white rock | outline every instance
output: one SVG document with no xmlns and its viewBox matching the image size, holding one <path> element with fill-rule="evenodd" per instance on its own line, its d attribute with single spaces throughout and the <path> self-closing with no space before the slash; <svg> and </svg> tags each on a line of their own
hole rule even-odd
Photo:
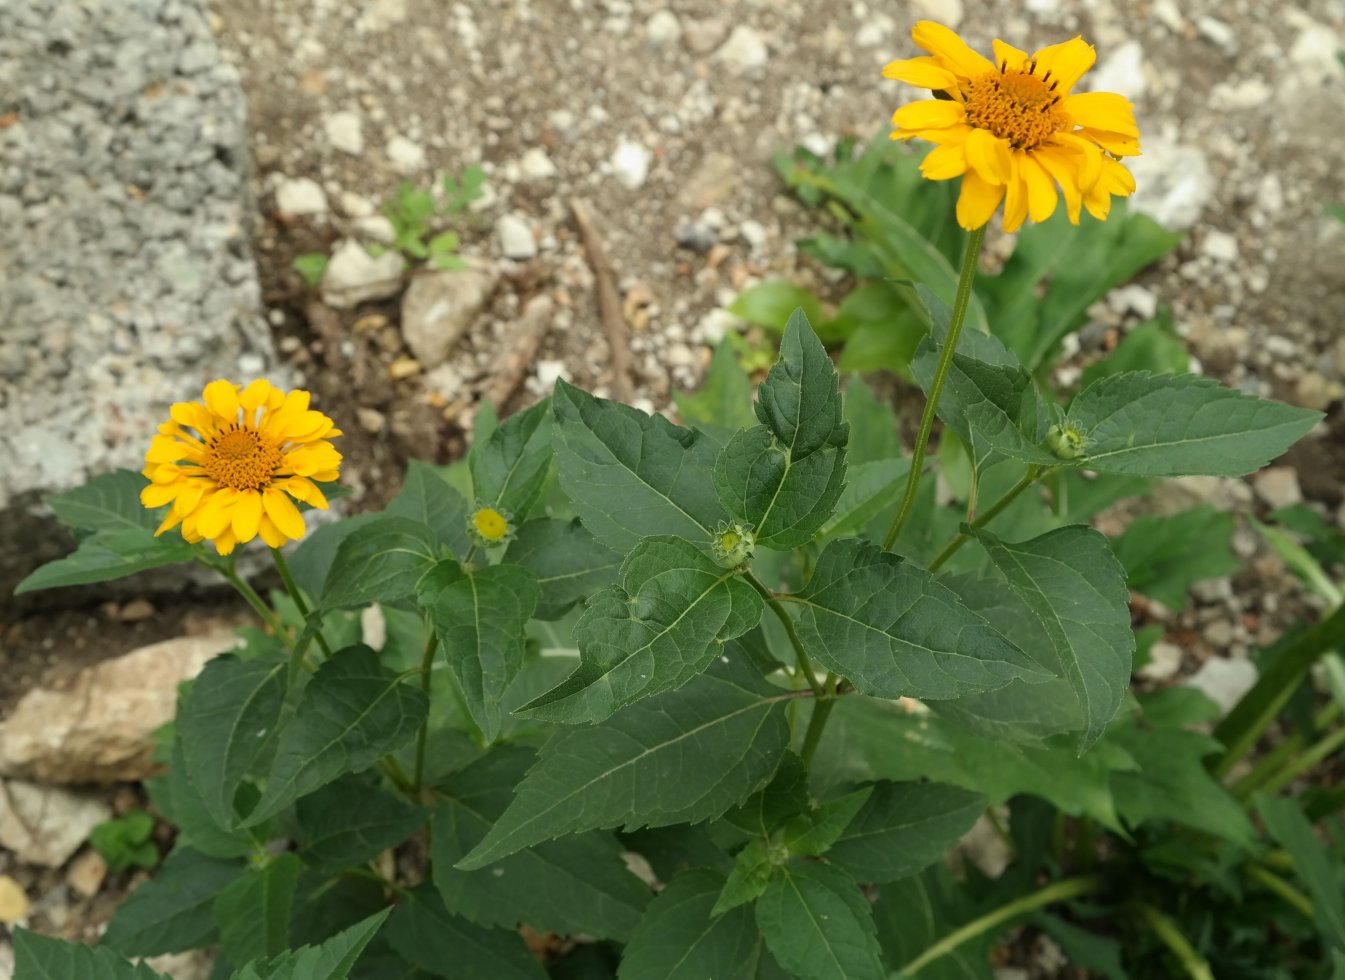
<svg viewBox="0 0 1345 980">
<path fill-rule="evenodd" d="M 570 375 L 563 361 L 543 359 L 536 362 L 536 374 L 539 381 L 544 388 L 548 390 L 553 387 L 558 379 L 569 379 Z"/>
<path fill-rule="evenodd" d="M 359 218 L 352 224 L 355 232 L 362 240 L 375 242 L 386 245 L 392 245 L 396 239 L 396 231 L 391 221 L 384 215 L 374 214 Z"/>
<path fill-rule="evenodd" d="M 349 218 L 361 218 L 373 215 L 376 211 L 376 207 L 373 201 L 366 197 L 352 192 L 345 191 L 340 194 L 339 201 L 341 209 Z"/>
<path fill-rule="evenodd" d="M 1224 21 L 1208 16 L 1201 16 L 1195 22 L 1198 33 L 1212 42 L 1226 54 L 1232 55 L 1236 53 L 1238 48 L 1236 32 L 1233 27 Z"/>
<path fill-rule="evenodd" d="M 1223 713 L 1227 713 L 1256 682 L 1258 675 L 1256 667 L 1250 660 L 1244 659 L 1237 660 L 1214 657 L 1205 662 L 1196 673 L 1185 682 L 1186 686 L 1195 687 L 1219 705 Z"/>
<path fill-rule="evenodd" d="M 1141 44 L 1135 40 L 1130 40 L 1114 49 L 1096 70 L 1085 76 L 1090 92 L 1112 92 L 1124 95 L 1133 100 L 1139 99 L 1147 91 L 1147 81 L 1144 70 L 1144 53 Z"/>
<path fill-rule="evenodd" d="M 740 234 L 750 247 L 755 250 L 761 247 L 766 241 L 768 237 L 768 232 L 764 225 L 754 220 L 749 219 L 742 222 L 739 228 Z"/>
<path fill-rule="evenodd" d="M 20 862 L 52 867 L 62 866 L 87 839 L 92 828 L 112 818 L 112 810 L 100 801 L 61 789 L 11 779 L 0 787 L 0 846 L 12 851 Z"/>
<path fill-rule="evenodd" d="M 499 270 L 494 264 L 477 263 L 466 269 L 437 271 L 415 276 L 401 301 L 401 330 L 408 347 L 424 368 L 431 369 L 444 363 L 461 338 L 470 331 L 492 296 L 499 280 Z"/>
<path fill-rule="evenodd" d="M 1156 314 L 1158 303 L 1158 297 L 1152 290 L 1137 284 L 1130 284 L 1112 290 L 1107 296 L 1108 305 L 1118 313 L 1133 312 L 1142 319 L 1150 319 Z"/>
<path fill-rule="evenodd" d="M 1216 262 L 1225 263 L 1231 263 L 1236 261 L 1239 255 L 1239 249 L 1237 241 L 1233 235 L 1219 230 L 1210 230 L 1205 235 L 1200 245 L 1200 253 Z"/>
<path fill-rule="evenodd" d="M 1152 11 L 1154 17 L 1173 33 L 1180 33 L 1184 30 L 1186 22 L 1180 10 L 1177 0 L 1155 0 Z"/>
<path fill-rule="evenodd" d="M 1315 87 L 1340 84 L 1345 68 L 1336 57 L 1342 44 L 1336 33 L 1326 24 L 1315 23 L 1303 27 L 1289 50 L 1289 60 L 1298 70 L 1285 75 L 1286 87 Z"/>
<path fill-rule="evenodd" d="M 152 970 L 174 980 L 207 980 L 212 974 L 215 961 L 214 953 L 201 950 L 192 950 L 184 953 L 166 954 L 145 959 L 144 964 Z"/>
<path fill-rule="evenodd" d="M 1272 96 L 1272 89 L 1262 79 L 1252 77 L 1233 82 L 1226 82 L 1214 86 L 1210 93 L 1210 103 L 1214 108 L 1222 110 L 1245 110 L 1263 105 Z"/>
<path fill-rule="evenodd" d="M 1204 153 L 1195 146 L 1182 145 L 1157 136 L 1145 141 L 1143 155 L 1127 159 L 1127 164 L 1135 179 L 1138 188 L 1129 201 L 1131 209 L 1147 215 L 1170 230 L 1183 230 L 1191 227 L 1198 219 L 1202 210 L 1214 192 L 1214 181 Z"/>
<path fill-rule="evenodd" d="M 426 157 L 424 149 L 414 142 L 400 135 L 396 135 L 387 141 L 385 145 L 385 154 L 395 170 L 404 175 L 411 175 L 423 169 L 426 164 Z"/>
<path fill-rule="evenodd" d="M 351 308 L 362 302 L 390 298 L 400 290 L 404 261 L 400 253 L 389 250 L 376 258 L 370 255 L 360 243 L 354 240 L 344 240 L 335 249 L 328 264 L 322 284 L 322 298 L 326 304 L 335 308 Z"/>
<path fill-rule="evenodd" d="M 913 0 L 911 6 L 913 17 L 932 20 L 951 28 L 957 28 L 964 16 L 963 0 Z"/>
<path fill-rule="evenodd" d="M 329 114 L 322 123 L 328 143 L 335 149 L 341 152 L 356 156 L 363 154 L 365 146 L 361 120 L 358 114 L 352 111 L 344 110 Z"/>
<path fill-rule="evenodd" d="M 538 250 L 530 223 L 521 216 L 514 214 L 504 214 L 496 222 L 496 233 L 502 253 L 509 259 L 524 260 L 536 257 Z"/>
<path fill-rule="evenodd" d="M 726 333 L 743 328 L 745 321 L 725 309 L 717 308 L 706 314 L 697 325 L 697 332 L 701 340 L 707 344 L 713 345 L 718 343 Z"/>
<path fill-rule="evenodd" d="M 321 186 L 314 179 L 302 178 L 286 178 L 276 187 L 275 196 L 277 210 L 283 214 L 291 216 L 308 216 L 325 214 L 328 210 L 327 196 Z"/>
<path fill-rule="evenodd" d="M 665 8 L 654 13 L 646 23 L 645 37 L 648 44 L 653 47 L 666 47 L 677 43 L 682 35 L 681 23 L 674 12 Z"/>
<path fill-rule="evenodd" d="M 639 189 L 646 180 L 652 156 L 651 152 L 641 143 L 623 138 L 619 142 L 611 157 L 611 165 L 615 175 L 622 185 L 631 190 Z"/>
<path fill-rule="evenodd" d="M 734 27 L 728 38 L 715 54 L 716 58 L 723 63 L 731 73 L 739 76 L 758 73 L 765 65 L 770 55 L 766 43 L 754 29 L 744 24 L 740 24 Z"/>
<path fill-rule="evenodd" d="M 983 814 L 968 832 L 964 835 L 956 846 L 956 852 L 966 859 L 971 861 L 982 873 L 991 878 L 998 878 L 1007 867 L 1012 857 L 1008 845 L 1001 836 L 989 818 Z M 1000 810 L 1001 818 L 1005 810 Z"/>
<path fill-rule="evenodd" d="M 1174 644 L 1159 640 L 1150 647 L 1150 661 L 1137 671 L 1139 676 L 1152 680 L 1165 680 L 1175 675 L 1181 666 L 1183 655 L 1182 648 Z"/>
<path fill-rule="evenodd" d="M 1288 507 L 1302 503 L 1303 497 L 1296 469 L 1291 466 L 1268 467 L 1256 476 L 1254 483 L 1254 490 L 1257 496 L 1273 509 Z"/>
<path fill-rule="evenodd" d="M 871 14 L 863 23 L 855 36 L 855 44 L 860 47 L 874 47 L 884 44 L 896 31 L 896 22 L 886 14 Z"/>
<path fill-rule="evenodd" d="M 529 182 L 543 181 L 555 177 L 558 171 L 556 166 L 542 147 L 533 147 L 525 152 L 518 165 L 519 173 L 522 180 Z"/>
<path fill-rule="evenodd" d="M 198 637 L 182 637 L 159 642 L 82 670 L 60 690 L 37 688 L 27 693 L 0 727 L 0 774 L 53 783 L 105 783 L 142 780 L 153 774 L 153 732 L 174 718 L 179 684 L 196 676 L 208 660 L 238 644 L 231 632 Z"/>
<path fill-rule="evenodd" d="M 375 603 L 363 608 L 360 615 L 361 641 L 367 646 L 376 651 L 381 651 L 387 642 L 387 627 L 386 618 L 379 604 Z"/>
</svg>

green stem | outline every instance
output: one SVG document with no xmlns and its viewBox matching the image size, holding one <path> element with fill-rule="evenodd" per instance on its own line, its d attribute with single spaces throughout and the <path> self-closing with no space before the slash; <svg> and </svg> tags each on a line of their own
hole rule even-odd
<svg viewBox="0 0 1345 980">
<path fill-rule="evenodd" d="M 1328 790 L 1324 790 L 1314 793 L 1307 797 L 1304 812 L 1310 821 L 1315 823 L 1335 814 L 1345 808 L 1345 782 Z"/>
<path fill-rule="evenodd" d="M 1314 919 L 1315 913 L 1311 900 L 1299 890 L 1262 865 L 1252 862 L 1243 865 L 1243 872 L 1250 878 L 1272 891 L 1310 920 Z"/>
<path fill-rule="evenodd" d="M 276 548 L 270 548 L 271 553 L 283 583 L 291 599 L 306 623 L 310 614 L 309 608 L 298 585 L 291 572 L 286 560 L 280 550 Z M 333 654 L 321 631 L 321 622 L 316 625 L 315 638 L 325 658 L 330 658 Z"/>
<path fill-rule="evenodd" d="M 285 636 L 285 630 L 279 620 L 257 593 L 237 572 L 231 563 L 215 563 L 208 561 L 202 561 L 206 566 L 220 573 L 247 602 L 269 628 L 283 641 Z"/>
<path fill-rule="evenodd" d="M 428 701 L 431 691 L 431 683 L 433 660 L 438 644 L 438 634 L 433 628 L 429 628 L 428 636 L 425 643 L 420 666 L 421 688 Z M 428 715 L 418 730 L 414 774 L 412 785 L 412 793 L 418 796 L 422 787 L 429 725 Z"/>
<path fill-rule="evenodd" d="M 1302 750 L 1305 740 L 1304 733 L 1300 731 L 1286 738 L 1260 759 L 1253 768 L 1233 785 L 1232 792 L 1239 799 L 1246 799 L 1281 772 L 1286 761 Z M 1313 720 L 1313 730 L 1320 730 L 1331 723 L 1340 715 L 1342 710 L 1339 702 L 1332 701 L 1316 714 Z"/>
<path fill-rule="evenodd" d="M 911 512 L 922 473 L 926 446 L 932 429 L 938 402 L 949 372 L 968 308 L 985 230 L 984 226 L 969 232 L 948 329 L 928 394 L 913 452 L 910 469 L 902 502 L 884 540 L 883 550 L 890 550 Z"/>
<path fill-rule="evenodd" d="M 1055 472 L 1055 468 L 1043 470 L 1035 464 L 1030 466 L 1023 477 L 975 520 L 969 526 L 978 529 L 987 525 L 1002 512 L 1025 490 L 1051 473 Z M 971 539 L 971 535 L 965 532 L 959 533 L 930 564 L 928 570 L 934 573 Z"/>
<path fill-rule="evenodd" d="M 751 572 L 747 572 L 745 578 L 752 587 L 756 589 L 780 621 L 786 632 L 794 651 L 797 663 L 814 695 L 822 697 L 823 690 L 817 679 L 810 661 L 806 654 L 792 618 L 771 591 Z"/>
<path fill-rule="evenodd" d="M 935 960 L 951 952 L 961 945 L 990 931 L 1019 916 L 1055 902 L 1068 900 L 1099 891 L 1103 883 L 1099 876 L 1086 876 L 1061 880 L 1006 904 L 950 933 L 901 968 L 900 973 L 909 976 Z"/>
<path fill-rule="evenodd" d="M 1222 777 L 1249 751 L 1282 708 L 1317 659 L 1345 641 L 1345 604 L 1292 641 L 1269 666 L 1252 688 L 1214 730 L 1214 737 L 1228 747 L 1210 769 L 1215 776 Z"/>
<path fill-rule="evenodd" d="M 380 761 L 380 767 L 385 775 L 401 790 L 414 800 L 418 794 L 414 794 L 412 788 L 412 782 L 394 756 L 388 754 Z"/>
<path fill-rule="evenodd" d="M 994 805 L 985 808 L 984 815 L 991 826 L 1008 850 L 1011 858 L 1016 854 L 1016 845 L 1005 824 Z"/>
<path fill-rule="evenodd" d="M 1340 727 L 1312 745 L 1290 765 L 1281 770 L 1264 784 L 1263 791 L 1269 794 L 1276 794 L 1296 778 L 1317 765 L 1345 744 L 1345 727 Z"/>
<path fill-rule="evenodd" d="M 809 769 L 813 758 L 820 743 L 827 721 L 836 702 L 835 694 L 836 676 L 830 672 L 826 683 L 833 696 L 819 698 L 815 700 L 801 750 L 801 756 L 805 769 Z"/>
<path fill-rule="evenodd" d="M 1154 907 L 1145 903 L 1136 903 L 1134 909 L 1139 915 L 1177 958 L 1188 976 L 1194 980 L 1214 980 L 1210 967 L 1185 938 L 1171 919 Z"/>
</svg>

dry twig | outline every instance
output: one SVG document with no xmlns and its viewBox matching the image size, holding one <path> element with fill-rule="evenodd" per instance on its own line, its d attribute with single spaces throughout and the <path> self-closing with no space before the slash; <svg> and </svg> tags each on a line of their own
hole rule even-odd
<svg viewBox="0 0 1345 980">
<path fill-rule="evenodd" d="M 505 357 L 483 397 L 500 411 L 521 385 L 534 361 L 537 351 L 553 321 L 554 303 L 548 295 L 538 295 L 528 302 L 504 345 Z"/>
<path fill-rule="evenodd" d="M 623 316 L 614 270 L 603 248 L 595 227 L 593 212 L 586 202 L 578 198 L 572 198 L 570 204 L 575 221 L 583 241 L 588 261 L 594 272 L 598 290 L 602 323 L 608 339 L 613 377 L 613 390 L 619 400 L 628 403 L 635 398 L 631 375 L 628 328 Z"/>
</svg>

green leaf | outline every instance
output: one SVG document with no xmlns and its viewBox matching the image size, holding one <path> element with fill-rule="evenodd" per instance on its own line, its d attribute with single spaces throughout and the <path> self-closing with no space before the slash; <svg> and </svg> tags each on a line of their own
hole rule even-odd
<svg viewBox="0 0 1345 980">
<path fill-rule="evenodd" d="M 844 447 L 849 426 L 844 422 L 838 375 L 832 361 L 803 313 L 797 310 L 788 320 L 781 343 L 779 358 L 760 387 L 755 409 L 758 420 L 782 443 L 792 459 L 797 461 L 826 446 Z"/>
<path fill-rule="evenodd" d="M 1257 811 L 1270 834 L 1289 852 L 1296 872 L 1306 885 L 1313 903 L 1315 923 L 1325 942 L 1339 951 L 1345 951 L 1345 872 L 1338 858 L 1332 856 L 1295 800 L 1258 794 L 1256 802 Z"/>
<path fill-rule="evenodd" d="M 598 541 L 577 518 L 569 521 L 552 518 L 530 520 L 520 526 L 504 555 L 503 562 L 521 566 L 533 573 L 541 594 L 533 617 L 544 620 L 558 620 L 577 602 L 594 594 L 618 580 L 622 557 Z"/>
<path fill-rule="evenodd" d="M 556 425 L 553 433 L 560 483 L 585 525 L 599 541 L 621 554 L 629 552 L 643 536 L 672 534 L 691 540 L 706 540 L 724 515 L 714 490 L 713 469 L 717 447 L 712 439 L 698 432 L 677 427 L 659 415 L 650 416 L 628 406 L 594 397 L 559 380 L 553 400 Z"/>
<path fill-rule="evenodd" d="M 885 980 L 887 973 L 880 963 L 878 942 L 870 908 L 853 879 L 842 871 L 825 864 L 807 863 L 785 866 L 755 904 L 757 922 L 769 948 L 782 967 L 802 980 Z"/>
<path fill-rule="evenodd" d="M 1109 980 L 1131 980 L 1122 963 L 1122 943 L 1119 939 L 1095 934 L 1056 916 L 1039 914 L 1034 917 L 1035 923 L 1060 944 L 1072 965 L 1096 972 Z"/>
<path fill-rule="evenodd" d="M 770 779 L 790 737 L 783 707 L 791 695 L 764 682 L 744 658 L 720 665 L 680 688 L 626 708 L 598 726 L 560 730 L 542 747 L 539 760 L 518 786 L 514 800 L 486 837 L 458 866 L 472 871 L 538 842 L 568 833 L 599 828 L 657 826 L 710 819 L 740 802 Z"/>
<path fill-rule="evenodd" d="M 524 631 L 539 597 L 539 588 L 531 573 L 520 566 L 504 564 L 485 566 L 467 574 L 452 560 L 440 563 L 419 599 L 429 614 L 446 659 L 457 680 L 468 710 L 488 741 L 493 741 L 506 717 L 500 701 L 522 668 L 524 656 Z"/>
<path fill-rule="evenodd" d="M 829 669 L 849 679 L 859 691 L 879 697 L 953 698 L 1002 686 L 1013 679 L 1043 676 L 1040 667 L 963 604 L 954 593 L 916 566 L 857 538 L 831 542 L 822 553 L 807 587 L 794 598 L 802 605 L 797 628 L 807 654 Z"/>
<path fill-rule="evenodd" d="M 718 916 L 755 900 L 763 893 L 769 884 L 775 868 L 767 842 L 762 840 L 753 840 L 737 853 L 731 872 L 711 911 L 712 916 Z"/>
<path fill-rule="evenodd" d="M 468 456 L 478 506 L 488 506 L 508 512 L 517 521 L 521 521 L 531 509 L 539 496 L 549 471 L 551 458 L 550 432 L 551 428 L 550 398 L 512 416 L 494 430 L 484 444 L 474 443 Z"/>
<path fill-rule="evenodd" d="M 879 402 L 861 378 L 855 376 L 847 384 L 843 401 L 843 417 L 849 427 L 847 451 L 851 461 L 856 467 L 875 462 L 903 457 L 896 414 L 890 404 Z"/>
<path fill-rule="evenodd" d="M 89 843 L 106 861 L 109 871 L 118 872 L 133 866 L 151 870 L 158 862 L 159 856 L 157 848 L 151 838 L 155 822 L 150 814 L 137 808 L 118 818 L 107 821 L 93 828 L 89 835 Z"/>
<path fill-rule="evenodd" d="M 124 980 L 170 980 L 165 975 L 157 973 L 144 964 L 131 964 L 111 950 L 48 937 L 21 928 L 14 930 L 13 943 L 15 960 L 13 980 Z"/>
<path fill-rule="evenodd" d="M 207 808 L 200 792 L 190 779 L 182 748 L 182 743 L 180 737 L 175 741 L 168 770 L 145 783 L 151 801 L 162 818 L 177 829 L 176 847 L 187 847 L 213 858 L 225 859 L 242 857 L 259 849 L 266 841 L 253 839 L 255 831 L 233 830 L 220 826 Z M 249 783 L 246 794 L 239 794 L 246 806 L 255 801 L 257 792 Z"/>
<path fill-rule="evenodd" d="M 732 516 L 754 528 L 757 545 L 784 551 L 807 543 L 830 518 L 844 487 L 845 461 L 843 448 L 828 445 L 797 459 L 764 424 L 736 433 L 716 460 L 714 480 L 721 501 Z"/>
<path fill-rule="evenodd" d="M 716 900 L 724 885 L 723 875 L 699 868 L 678 876 L 654 899 L 625 949 L 618 976 L 620 980 L 758 980 L 763 960 L 770 960 L 751 911 L 741 907 L 717 916 L 711 914 Z"/>
<path fill-rule="evenodd" d="M 839 357 L 839 370 L 846 372 L 856 371 L 860 372 L 883 371 L 905 374 L 921 340 L 926 334 L 927 326 L 919 314 L 904 302 L 889 320 L 860 321 L 846 340 Z"/>
<path fill-rule="evenodd" d="M 150 481 L 139 473 L 123 468 L 95 476 L 83 485 L 61 493 L 49 495 L 43 498 L 61 523 L 72 528 L 91 531 L 110 531 L 154 530 L 160 521 L 155 512 L 147 509 L 139 502 L 139 493 Z"/>
<path fill-rule="evenodd" d="M 539 844 L 509 856 L 488 869 L 461 871 L 454 865 L 478 845 L 508 806 L 516 786 L 536 757 L 532 750 L 502 746 L 456 774 L 438 794 L 440 802 L 434 818 L 431 857 L 434 881 L 448 911 L 482 925 L 513 927 L 521 920 L 541 932 L 582 933 L 600 938 L 626 939 L 639 922 L 651 895 L 648 887 L 628 870 L 621 856 L 622 848 L 609 833 L 593 831 Z"/>
<path fill-rule="evenodd" d="M 247 776 L 269 765 L 279 734 L 279 724 L 286 693 L 286 664 L 264 660 L 243 661 L 234 655 L 226 654 L 210 660 L 195 681 L 176 719 L 176 731 L 182 754 L 182 773 L 199 794 L 200 802 L 217 827 L 227 831 L 237 826 L 240 818 L 235 805 L 239 787 Z"/>
<path fill-rule="evenodd" d="M 1067 680 L 1079 706 L 1083 725 L 1079 746 L 1081 753 L 1095 742 L 1118 709 L 1130 678 L 1135 639 L 1130 627 L 1129 596 L 1123 569 L 1110 550 L 1105 536 L 1086 526 L 1072 525 L 1012 545 L 981 529 L 974 533 L 1010 586 L 1035 616 L 1049 639 L 1049 648 L 1038 652 L 1044 656 L 1054 655 L 1053 673 Z"/>
<path fill-rule="evenodd" d="M 315 288 L 320 284 L 325 274 L 329 260 L 326 254 L 319 252 L 300 254 L 294 258 L 291 265 L 299 274 L 308 287 Z"/>
<path fill-rule="evenodd" d="M 882 781 L 873 786 L 873 791 L 856 816 L 825 852 L 827 861 L 865 882 L 886 882 L 913 875 L 939 860 L 973 825 L 988 805 L 985 796 L 955 786 L 923 782 L 898 783 Z"/>
<path fill-rule="evenodd" d="M 673 396 L 683 423 L 696 425 L 710 432 L 731 432 L 751 426 L 755 420 L 752 410 L 752 396 L 749 377 L 741 366 L 730 342 L 722 339 L 716 347 L 705 378 L 700 388 L 694 393 L 673 392 Z"/>
<path fill-rule="evenodd" d="M 414 595 L 419 581 L 437 560 L 437 539 L 428 526 L 404 517 L 383 517 L 359 528 L 341 543 L 325 583 L 322 601 L 323 609 L 351 608 L 376 602 L 392 603 Z"/>
<path fill-rule="evenodd" d="M 955 929 L 974 918 L 978 913 L 945 863 L 939 862 L 917 875 L 890 884 L 880 889 L 873 913 L 884 955 L 889 962 L 899 967 L 905 966 Z M 998 937 L 993 929 L 966 939 L 942 956 L 930 961 L 916 975 L 922 980 L 994 980 L 990 964 L 990 951 Z M 896 971 L 892 976 L 904 978 L 912 975 Z"/>
<path fill-rule="evenodd" d="M 847 481 L 831 516 L 821 529 L 821 535 L 825 537 L 859 536 L 878 514 L 894 503 L 904 485 L 910 469 L 910 460 L 889 458 L 860 464 L 849 469 Z"/>
<path fill-rule="evenodd" d="M 468 505 L 461 495 L 430 465 L 414 459 L 409 461 L 403 487 L 384 511 L 385 517 L 403 517 L 429 527 L 435 532 L 439 543 L 461 559 L 471 547 L 467 532 Z"/>
<path fill-rule="evenodd" d="M 1084 435 L 1086 456 L 1079 462 L 1096 471 L 1157 476 L 1208 475 L 1241 476 L 1261 468 L 1306 434 L 1322 417 L 1320 413 L 1246 395 L 1210 379 L 1193 375 L 1173 376 L 1134 372 L 1105 377 L 1082 391 L 1069 407 L 1068 424 Z"/>
<path fill-rule="evenodd" d="M 322 664 L 304 689 L 293 720 L 282 730 L 263 797 L 246 821 L 249 827 L 276 813 L 298 798 L 348 773 L 362 771 L 409 740 L 427 716 L 427 699 L 422 691 L 403 682 L 400 676 L 380 664 L 378 654 L 366 647 L 356 646 L 337 651 L 331 659 Z"/>
<path fill-rule="evenodd" d="M 372 513 L 354 515 L 314 528 L 303 540 L 288 559 L 291 570 L 299 586 L 305 594 L 316 599 L 322 595 L 325 582 L 340 545 L 357 530 L 380 519 L 380 515 Z"/>
<path fill-rule="evenodd" d="M 1187 374 L 1190 370 L 1190 357 L 1184 344 L 1176 334 L 1173 326 L 1171 312 L 1164 308 L 1156 318 L 1131 329 L 1108 356 L 1087 366 L 1082 373 L 1080 384 L 1085 387 L 1103 377 L 1130 371 L 1150 371 L 1169 374 Z"/>
<path fill-rule="evenodd" d="M 257 958 L 277 956 L 284 952 L 288 944 L 290 913 L 301 865 L 298 855 L 286 853 L 274 858 L 262 868 L 251 869 L 232 883 L 215 899 L 213 913 L 220 935 L 220 948 L 232 962 L 247 963 Z"/>
<path fill-rule="evenodd" d="M 363 864 L 404 841 L 427 822 L 427 814 L 425 810 L 364 781 L 349 777 L 335 782 L 299 800 L 296 811 L 301 853 L 306 862 L 333 875 L 346 868 Z"/>
<path fill-rule="evenodd" d="M 427 249 L 431 256 L 438 256 L 455 251 L 460 245 L 460 236 L 455 231 L 444 231 L 432 237 L 427 244 Z"/>
<path fill-rule="evenodd" d="M 1196 582 L 1233 574 L 1240 568 L 1241 562 L 1231 549 L 1234 521 L 1232 516 L 1204 505 L 1172 515 L 1140 515 L 1112 543 L 1117 558 L 1124 566 L 1130 588 L 1179 611 L 1185 605 L 1189 588 Z"/>
<path fill-rule="evenodd" d="M 750 630 L 760 618 L 763 603 L 757 593 L 736 572 L 719 567 L 693 544 L 675 537 L 644 538 L 622 565 L 622 586 L 593 595 L 573 631 L 581 653 L 580 666 L 560 686 L 520 708 L 522 716 L 565 723 L 600 722 L 617 710 L 640 699 L 680 687 L 702 672 L 723 651 L 723 643 Z"/>
<path fill-rule="evenodd" d="M 461 980 L 545 980 L 546 974 L 515 931 L 485 928 L 448 913 L 432 889 L 422 886 L 394 909 L 385 933 L 388 942 L 403 958 L 435 976 Z"/>
<path fill-rule="evenodd" d="M 331 937 L 317 946 L 305 946 L 271 959 L 251 963 L 235 975 L 234 980 L 345 980 L 358 959 L 392 910 L 384 909 Z"/>
<path fill-rule="evenodd" d="M 216 935 L 212 909 L 215 898 L 246 870 L 237 862 L 216 860 L 189 849 L 179 849 L 168 857 L 155 876 L 139 885 L 120 905 L 109 924 L 101 943 L 127 956 L 151 956 L 180 952 L 212 944 Z"/>
<path fill-rule="evenodd" d="M 191 561 L 194 556 L 194 549 L 174 531 L 156 539 L 150 530 L 127 531 L 103 531 L 81 541 L 75 552 L 68 556 L 42 565 L 22 580 L 15 589 L 15 595 L 34 591 L 114 580 L 154 568 Z"/>
<path fill-rule="evenodd" d="M 824 319 L 820 301 L 813 293 L 786 280 L 766 280 L 742 292 L 729 307 L 729 312 L 747 321 L 779 332 L 797 310 L 801 310 L 810 322 L 820 322 Z"/>
</svg>

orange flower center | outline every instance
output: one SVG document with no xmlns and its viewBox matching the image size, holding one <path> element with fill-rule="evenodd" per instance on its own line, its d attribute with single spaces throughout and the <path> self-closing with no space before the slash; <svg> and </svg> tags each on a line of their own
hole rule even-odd
<svg viewBox="0 0 1345 980">
<path fill-rule="evenodd" d="M 1057 84 L 1049 79 L 1049 72 L 1041 78 L 1034 74 L 1035 62 L 1028 62 L 1024 69 L 1004 69 L 987 72 L 971 80 L 965 92 L 966 121 L 974 127 L 987 130 L 997 137 L 1008 140 L 1015 148 L 1030 150 L 1047 141 L 1052 135 L 1072 128 L 1072 122 L 1061 106 L 1061 98 L 1056 91 Z"/>
<path fill-rule="evenodd" d="M 261 490 L 269 485 L 276 470 L 280 468 L 283 458 L 280 449 L 270 440 L 251 428 L 234 424 L 232 428 L 216 435 L 207 441 L 202 465 L 211 478 L 222 486 L 243 490 Z"/>
</svg>

